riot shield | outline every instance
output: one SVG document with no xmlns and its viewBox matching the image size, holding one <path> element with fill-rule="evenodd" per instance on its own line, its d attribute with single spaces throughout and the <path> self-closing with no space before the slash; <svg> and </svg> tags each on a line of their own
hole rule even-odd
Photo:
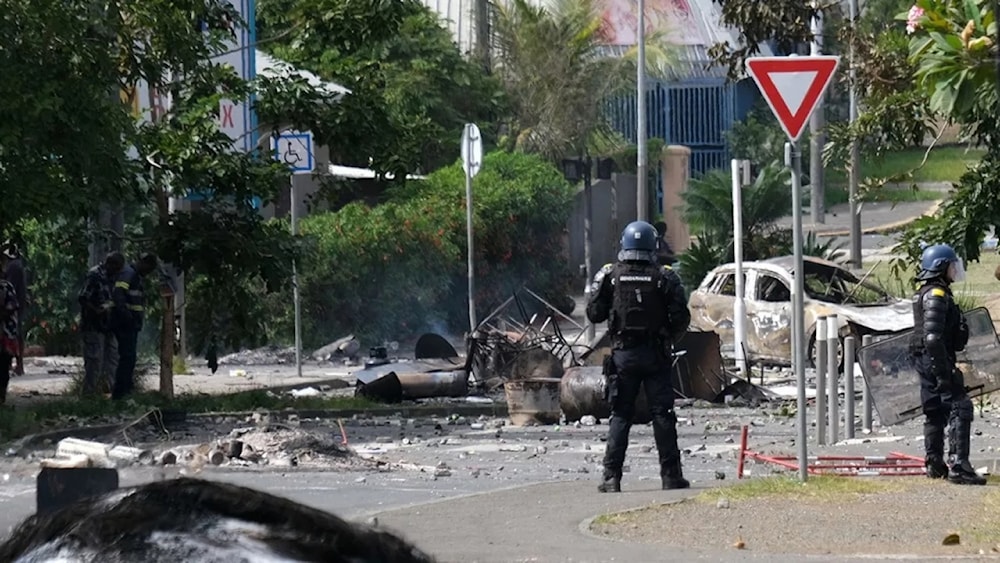
<svg viewBox="0 0 1000 563">
<path fill-rule="evenodd" d="M 887 426 L 896 424 L 922 415 L 919 378 L 911 359 L 909 351 L 911 329 L 877 341 L 859 349 L 857 358 L 882 425 Z M 977 308 L 964 313 L 970 334 L 969 341 L 964 351 L 958 354 L 958 367 L 962 370 L 969 396 L 974 397 L 1000 390 L 1000 343 L 988 310 L 984 308 Z"/>
</svg>

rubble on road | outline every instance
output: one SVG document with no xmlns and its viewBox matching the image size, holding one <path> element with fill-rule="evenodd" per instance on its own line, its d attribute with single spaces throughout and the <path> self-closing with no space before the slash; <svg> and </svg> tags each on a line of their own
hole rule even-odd
<svg viewBox="0 0 1000 563">
<path fill-rule="evenodd" d="M 42 460 L 42 467 L 58 468 L 79 467 L 121 467 L 134 464 L 149 464 L 153 458 L 152 451 L 127 446 L 108 444 L 74 438 L 65 438 L 57 444 L 56 457 Z"/>
<path fill-rule="evenodd" d="M 295 364 L 295 347 L 266 346 L 259 348 L 250 350 L 246 350 L 226 355 L 219 359 L 219 365 L 236 365 L 245 366 Z"/>
</svg>

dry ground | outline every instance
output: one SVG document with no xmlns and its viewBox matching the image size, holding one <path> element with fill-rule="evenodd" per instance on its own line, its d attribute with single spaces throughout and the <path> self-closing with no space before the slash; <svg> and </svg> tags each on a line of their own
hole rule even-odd
<svg viewBox="0 0 1000 563">
<path fill-rule="evenodd" d="M 707 549 L 743 549 L 764 553 L 825 554 L 914 554 L 919 556 L 997 554 L 1000 549 L 1000 480 L 992 480 L 987 487 L 964 487 L 920 477 L 872 478 L 833 477 L 813 478 L 805 485 L 784 477 L 760 477 L 731 487 L 707 490 L 691 500 L 596 518 L 591 528 L 595 533 L 620 540 Z M 960 536 L 960 545 L 941 545 L 945 538 L 954 532 Z"/>
</svg>

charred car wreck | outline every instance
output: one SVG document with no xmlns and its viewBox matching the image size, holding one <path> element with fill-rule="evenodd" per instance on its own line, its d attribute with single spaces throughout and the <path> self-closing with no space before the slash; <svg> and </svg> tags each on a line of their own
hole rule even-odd
<svg viewBox="0 0 1000 563">
<path fill-rule="evenodd" d="M 858 277 L 850 271 L 833 262 L 811 257 L 804 257 L 804 301 L 807 353 L 811 366 L 816 362 L 816 320 L 822 317 L 837 314 L 840 340 L 851 334 L 858 339 L 865 334 L 880 335 L 891 334 L 912 328 L 913 322 L 911 303 L 892 296 L 876 284 Z M 786 366 L 791 364 L 791 331 L 792 309 L 791 297 L 793 258 L 789 256 L 744 263 L 744 297 L 748 321 L 746 325 L 746 358 L 755 363 Z M 734 339 L 735 264 L 727 264 L 711 270 L 689 297 L 692 316 L 691 330 L 716 332 L 722 340 L 722 357 L 735 358 Z"/>
</svg>

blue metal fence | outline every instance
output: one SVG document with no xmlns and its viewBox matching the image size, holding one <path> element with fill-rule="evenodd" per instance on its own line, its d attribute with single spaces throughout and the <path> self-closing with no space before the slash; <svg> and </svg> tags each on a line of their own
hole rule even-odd
<svg viewBox="0 0 1000 563">
<path fill-rule="evenodd" d="M 724 135 L 740 117 L 737 113 L 737 86 L 720 77 L 700 77 L 676 82 L 651 81 L 647 89 L 647 137 L 663 139 L 666 143 L 686 146 L 692 150 L 691 172 L 695 177 L 717 168 L 726 168 L 730 158 L 726 145 Z M 610 101 L 605 108 L 611 125 L 630 142 L 636 142 L 636 98 L 634 94 L 622 96 Z M 657 181 L 657 206 L 662 206 L 662 183 Z M 660 173 L 657 169 L 656 174 L 658 181 Z"/>
</svg>

